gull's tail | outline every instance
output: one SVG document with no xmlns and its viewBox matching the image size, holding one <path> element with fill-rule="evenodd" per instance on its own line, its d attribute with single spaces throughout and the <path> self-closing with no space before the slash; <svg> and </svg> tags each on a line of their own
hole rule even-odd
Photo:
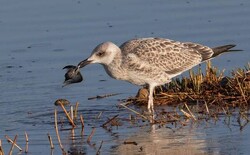
<svg viewBox="0 0 250 155">
<path fill-rule="evenodd" d="M 236 46 L 237 45 L 231 44 L 227 45 L 226 45 L 212 48 L 212 49 L 214 53 L 212 56 L 213 57 L 215 57 L 225 52 L 230 52 L 239 51 L 243 51 L 241 50 L 229 50 L 232 48 Z"/>
</svg>

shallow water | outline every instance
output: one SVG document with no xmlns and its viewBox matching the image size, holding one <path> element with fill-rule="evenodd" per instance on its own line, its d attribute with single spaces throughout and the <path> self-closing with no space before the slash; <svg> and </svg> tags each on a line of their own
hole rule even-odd
<svg viewBox="0 0 250 155">
<path fill-rule="evenodd" d="M 85 81 L 81 83 L 62 88 L 64 72 L 61 68 L 69 64 L 76 64 L 88 56 L 93 48 L 101 42 L 108 40 L 120 44 L 129 39 L 136 37 L 162 37 L 176 40 L 197 42 L 211 47 L 226 44 L 237 44 L 237 48 L 245 51 L 223 55 L 213 60 L 213 64 L 220 69 L 226 69 L 226 74 L 230 73 L 232 69 L 242 67 L 248 63 L 250 59 L 249 45 L 250 35 L 250 12 L 249 8 L 250 2 L 246 0 L 232 1 L 209 1 L 200 3 L 200 1 L 178 1 L 168 2 L 161 0 L 118 1 L 110 0 L 105 1 L 95 0 L 91 1 L 71 0 L 56 0 L 52 1 L 46 0 L 41 1 L 25 0 L 21 1 L 14 0 L 10 1 L 0 1 L 0 93 L 0 138 L 6 154 L 11 146 L 5 141 L 4 134 L 13 137 L 18 134 L 18 144 L 24 147 L 25 143 L 24 136 L 25 130 L 29 136 L 29 153 L 34 154 L 50 154 L 47 132 L 51 134 L 56 147 L 53 154 L 61 154 L 56 138 L 54 128 L 54 101 L 59 98 L 66 98 L 73 103 L 80 101 L 79 111 L 86 119 L 85 136 L 81 145 L 73 143 L 70 138 L 71 134 L 69 130 L 60 132 L 66 149 L 78 147 L 88 154 L 95 153 L 102 139 L 104 143 L 100 153 L 107 154 L 128 154 L 173 153 L 183 154 L 183 150 L 195 154 L 247 154 L 249 150 L 249 129 L 248 125 L 242 132 L 236 125 L 229 129 L 222 121 L 213 126 L 211 122 L 208 126 L 186 127 L 174 132 L 168 129 L 162 128 L 152 132 L 151 126 L 132 128 L 128 122 L 111 133 L 99 127 L 103 123 L 109 118 L 119 113 L 124 118 L 130 113 L 126 110 L 117 108 L 118 100 L 123 99 L 136 94 L 138 87 L 132 85 L 125 82 L 113 80 L 107 76 L 102 67 L 98 65 L 90 65 L 83 70 Z M 91 132 L 92 126 L 98 127 L 92 141 L 98 146 L 94 148 L 86 144 L 86 137 Z M 118 95 L 100 100 L 86 100 L 90 97 L 108 93 L 122 93 Z M 137 140 L 138 146 L 123 145 L 124 140 L 133 138 Z M 102 111 L 104 112 L 100 121 L 94 118 Z M 77 128 L 75 136 L 79 136 L 80 132 Z"/>
</svg>

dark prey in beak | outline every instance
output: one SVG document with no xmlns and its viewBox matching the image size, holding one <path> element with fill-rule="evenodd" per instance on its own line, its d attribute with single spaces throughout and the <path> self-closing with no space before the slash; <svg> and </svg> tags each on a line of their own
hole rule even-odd
<svg viewBox="0 0 250 155">
<path fill-rule="evenodd" d="M 65 74 L 65 79 L 64 83 L 63 87 L 64 86 L 74 83 L 78 83 L 82 81 L 83 79 L 83 78 L 80 72 L 78 67 L 71 65 L 67 65 L 69 66 L 66 66 L 62 69 L 67 69 L 67 72 Z"/>
<path fill-rule="evenodd" d="M 82 81 L 83 79 L 83 78 L 80 72 L 80 68 L 81 68 L 91 63 L 91 61 L 87 59 L 86 59 L 82 61 L 76 66 L 72 65 L 65 66 L 63 69 L 67 69 L 67 72 L 65 74 L 65 79 L 64 83 L 63 87 L 64 86 L 74 83 L 78 83 Z"/>
</svg>

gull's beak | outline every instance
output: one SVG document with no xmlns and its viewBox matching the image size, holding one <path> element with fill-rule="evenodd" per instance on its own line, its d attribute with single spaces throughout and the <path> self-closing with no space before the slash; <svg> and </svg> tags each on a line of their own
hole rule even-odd
<svg viewBox="0 0 250 155">
<path fill-rule="evenodd" d="M 81 68 L 91 63 L 92 61 L 93 60 L 86 59 L 84 60 L 79 63 L 78 62 L 77 68 Z"/>
</svg>

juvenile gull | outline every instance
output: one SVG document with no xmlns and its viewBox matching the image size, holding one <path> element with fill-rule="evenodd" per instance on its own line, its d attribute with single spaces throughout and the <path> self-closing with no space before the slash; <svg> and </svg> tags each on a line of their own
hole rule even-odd
<svg viewBox="0 0 250 155">
<path fill-rule="evenodd" d="M 76 67 L 73 75 L 71 69 L 75 66 L 66 66 L 63 68 L 70 68 L 70 76 L 67 76 L 68 73 L 64 74 L 68 81 L 75 75 L 77 76 L 81 68 L 89 64 L 96 63 L 102 64 L 107 74 L 113 78 L 120 80 L 124 80 L 137 85 L 147 85 L 149 89 L 148 104 L 148 109 L 150 113 L 154 114 L 153 101 L 153 94 L 155 87 L 165 84 L 171 81 L 172 78 L 186 71 L 199 64 L 216 56 L 221 54 L 221 53 L 230 51 L 229 49 L 233 48 L 236 45 L 227 45 L 211 48 L 196 43 L 186 42 L 181 43 L 181 42 L 160 38 L 141 38 L 130 40 L 124 43 L 119 47 L 111 42 L 105 42 L 100 44 L 95 48 L 90 56 L 86 59 L 80 62 Z"/>
</svg>

